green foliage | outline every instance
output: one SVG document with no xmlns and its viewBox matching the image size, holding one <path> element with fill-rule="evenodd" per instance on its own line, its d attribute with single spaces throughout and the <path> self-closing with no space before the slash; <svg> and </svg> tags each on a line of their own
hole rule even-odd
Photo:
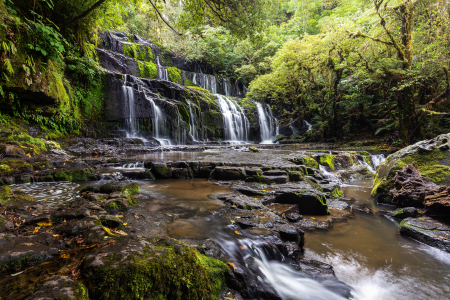
<svg viewBox="0 0 450 300">
<path fill-rule="evenodd" d="M 140 77 L 148 78 L 152 79 L 156 79 L 158 75 L 157 65 L 152 62 L 142 62 L 138 60 L 135 61 L 137 62 L 140 75 Z"/>
<path fill-rule="evenodd" d="M 171 81 L 176 83 L 181 84 L 182 83 L 181 72 L 182 71 L 175 67 L 168 67 L 167 70 L 168 70 L 169 78 Z"/>
<path fill-rule="evenodd" d="M 44 58 L 47 58 L 55 62 L 62 62 L 62 56 L 66 50 L 66 48 L 69 44 L 59 32 L 59 27 L 57 26 L 50 20 L 48 18 L 44 20 L 43 16 L 37 15 L 37 21 L 28 20 L 27 25 L 29 26 L 28 30 L 32 33 L 31 35 L 32 43 L 27 44 L 30 49 L 40 53 Z M 50 23 L 51 26 L 44 24 L 44 22 Z"/>
</svg>

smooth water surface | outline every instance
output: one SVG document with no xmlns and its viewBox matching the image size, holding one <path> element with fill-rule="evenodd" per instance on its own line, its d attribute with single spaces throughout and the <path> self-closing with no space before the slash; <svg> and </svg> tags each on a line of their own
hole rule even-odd
<svg viewBox="0 0 450 300">
<path fill-rule="evenodd" d="M 333 265 L 337 278 L 354 287 L 357 293 L 356 299 L 404 300 L 413 299 L 450 299 L 450 255 L 434 248 L 419 243 L 398 233 L 398 223 L 373 213 L 356 212 L 355 217 L 343 223 L 338 223 L 329 231 L 310 231 L 305 233 L 306 245 L 306 258 L 318 260 Z M 355 198 L 359 204 L 367 205 L 373 209 L 390 209 L 385 206 L 376 206 L 370 198 L 372 180 L 353 182 L 343 188 L 345 196 Z"/>
</svg>

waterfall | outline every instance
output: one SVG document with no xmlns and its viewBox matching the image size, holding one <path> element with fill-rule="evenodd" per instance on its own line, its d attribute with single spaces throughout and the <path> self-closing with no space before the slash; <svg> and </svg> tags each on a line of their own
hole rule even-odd
<svg viewBox="0 0 450 300">
<path fill-rule="evenodd" d="M 279 131 L 279 127 L 277 123 L 277 119 L 273 115 L 272 111 L 269 105 L 264 105 L 258 102 L 256 102 L 259 119 L 260 130 L 261 138 L 261 144 L 273 144 L 273 139 L 277 136 Z"/>
<path fill-rule="evenodd" d="M 128 126 L 127 137 L 132 138 L 130 137 L 135 137 L 136 133 L 135 114 L 135 107 L 134 92 L 132 87 L 131 86 L 127 86 L 128 78 L 130 75 L 125 74 L 124 77 L 124 83 L 122 87 L 123 92 L 125 101 L 128 105 L 129 115 L 128 122 Z"/>
<path fill-rule="evenodd" d="M 245 116 L 244 111 L 234 100 L 225 96 L 216 93 L 215 97 L 223 116 L 225 136 L 225 141 L 237 142 L 241 142 L 248 141 L 249 131 L 250 127 L 250 123 L 247 117 Z"/>
<path fill-rule="evenodd" d="M 321 300 L 336 300 L 353 299 L 352 295 L 353 289 L 342 282 L 331 277 L 321 282 L 316 281 L 302 271 L 295 268 L 286 262 L 286 259 L 280 251 L 267 239 L 247 235 L 247 234 L 241 231 L 240 239 L 234 238 L 229 233 L 219 233 L 214 242 L 218 244 L 227 260 L 238 266 L 246 284 L 249 295 L 248 299 L 276 299 L 291 300 L 298 299 Z"/>
<path fill-rule="evenodd" d="M 153 114 L 152 123 L 152 132 L 153 138 L 159 141 L 161 145 L 162 146 L 166 146 L 171 145 L 171 141 L 167 138 L 163 138 L 161 135 L 164 130 L 164 120 L 165 120 L 163 112 L 161 110 L 156 104 L 153 99 L 145 94 L 146 99 L 150 102 L 152 109 Z"/>
<path fill-rule="evenodd" d="M 231 90 L 229 82 L 229 80 L 225 78 L 221 79 L 223 80 L 223 84 L 224 92 L 227 97 L 230 97 L 231 95 Z"/>
<path fill-rule="evenodd" d="M 217 84 L 216 77 L 213 75 L 211 75 L 211 90 L 210 90 L 213 94 L 217 94 Z"/>
<path fill-rule="evenodd" d="M 311 124 L 305 120 L 303 120 L 305 125 L 306 127 L 307 125 L 307 132 L 311 131 L 313 127 L 312 124 Z"/>
<path fill-rule="evenodd" d="M 371 155 L 371 159 L 373 166 L 374 170 L 377 170 L 377 167 L 385 161 L 385 158 L 383 154 L 380 154 L 376 155 Z"/>
<path fill-rule="evenodd" d="M 161 64 L 161 60 L 160 56 L 157 56 L 156 58 L 158 74 L 158 79 L 163 80 L 169 81 L 169 75 L 167 69 L 162 66 Z"/>
<path fill-rule="evenodd" d="M 199 139 L 198 134 L 198 130 L 196 124 L 196 120 L 197 120 L 196 116 L 195 111 L 196 108 L 194 104 L 188 100 L 190 119 L 190 128 L 189 133 L 193 139 L 193 140 L 197 142 Z"/>
<path fill-rule="evenodd" d="M 197 73 L 194 73 L 192 83 L 197 84 L 198 84 L 197 79 Z"/>
</svg>

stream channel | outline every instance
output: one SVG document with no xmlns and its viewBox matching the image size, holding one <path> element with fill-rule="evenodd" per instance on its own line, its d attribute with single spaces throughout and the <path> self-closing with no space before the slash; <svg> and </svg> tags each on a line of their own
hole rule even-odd
<svg viewBox="0 0 450 300">
<path fill-rule="evenodd" d="M 377 210 L 391 210 L 391 207 L 376 205 L 370 198 L 372 180 L 355 180 L 342 185 L 345 197 L 358 200 L 352 207 L 366 206 L 371 208 L 369 213 L 356 209 L 354 215 L 345 221 L 336 223 L 330 230 L 305 230 L 305 258 L 320 261 L 333 266 L 337 278 L 352 287 L 352 299 L 450 299 L 450 254 L 419 243 L 398 233 L 398 223 L 383 216 L 375 214 Z M 208 195 L 233 192 L 230 187 L 202 179 L 180 180 L 137 181 L 145 200 L 144 209 L 160 212 L 172 217 L 158 233 L 164 236 L 184 240 L 202 240 L 211 239 L 217 243 L 229 261 L 244 264 L 260 284 L 269 287 L 284 299 L 345 299 L 337 293 L 344 294 L 346 289 L 335 282 L 324 282 L 318 283 L 285 262 L 281 254 L 274 250 L 268 250 L 263 238 L 254 233 L 250 234 L 237 231 L 236 226 L 231 224 L 225 214 L 218 213 L 224 206 L 223 202 L 209 198 Z M 62 205 L 74 199 L 83 187 L 92 183 L 78 183 L 60 182 L 17 185 L 10 186 L 14 189 L 20 189 L 35 197 L 35 201 L 45 201 L 52 205 Z M 154 160 L 188 159 L 201 155 L 209 155 L 204 153 L 155 154 Z"/>
</svg>

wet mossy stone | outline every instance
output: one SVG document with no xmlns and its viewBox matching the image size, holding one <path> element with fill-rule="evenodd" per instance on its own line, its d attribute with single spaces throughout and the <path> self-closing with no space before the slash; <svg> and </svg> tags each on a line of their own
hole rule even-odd
<svg viewBox="0 0 450 300">
<path fill-rule="evenodd" d="M 253 146 L 248 149 L 252 152 L 260 152 L 260 150 L 254 146 Z"/>
<path fill-rule="evenodd" d="M 246 173 L 244 168 L 236 167 L 216 167 L 213 172 L 212 171 L 211 177 L 216 180 L 245 180 L 246 178 Z"/>
<path fill-rule="evenodd" d="M 0 189 L 0 203 L 2 203 L 2 204 L 8 200 L 13 194 L 13 192 L 11 188 L 7 186 L 1 186 Z"/>
<path fill-rule="evenodd" d="M 37 289 L 38 291 L 34 292 L 27 300 L 40 300 L 53 299 L 76 300 L 89 300 L 89 297 L 87 289 L 84 285 L 69 278 L 68 276 L 58 275 L 59 276 L 52 277 L 44 281 Z"/>
<path fill-rule="evenodd" d="M 134 239 L 130 237 L 124 237 L 117 240 L 115 244 L 109 247 L 93 251 L 86 258 L 82 265 L 82 274 L 88 283 L 89 294 L 92 299 L 128 299 L 132 300 L 151 299 L 217 299 L 221 290 L 225 285 L 225 276 L 228 272 L 228 267 L 222 262 L 199 254 L 196 249 L 188 247 L 177 241 L 168 241 L 157 239 Z"/>
<path fill-rule="evenodd" d="M 311 190 L 301 189 L 295 189 L 288 188 L 284 189 L 281 189 L 275 193 L 275 202 L 283 204 L 294 204 L 298 205 L 299 210 L 299 214 L 316 215 L 325 215 L 330 214 L 328 209 L 327 200 L 325 194 L 319 192 L 315 192 Z"/>
<path fill-rule="evenodd" d="M 422 176 L 430 178 L 435 183 L 439 185 L 446 185 L 450 184 L 450 173 L 449 169 L 450 165 L 450 134 L 444 134 L 432 139 L 422 141 L 402 149 L 393 154 L 389 155 L 384 163 L 380 165 L 377 169 L 371 194 L 374 199 L 381 203 L 390 203 L 392 199 L 388 192 L 394 188 L 393 179 L 397 171 L 402 169 L 409 164 L 413 165 Z"/>
<path fill-rule="evenodd" d="M 154 163 L 151 171 L 155 176 L 158 179 L 168 179 L 172 177 L 172 172 L 171 168 L 166 165 L 168 164 L 162 163 Z"/>
<path fill-rule="evenodd" d="M 394 212 L 394 216 L 395 218 L 403 220 L 403 219 L 411 217 L 417 217 L 419 214 L 418 210 L 414 207 L 407 207 L 399 209 L 398 209 Z"/>
<path fill-rule="evenodd" d="M 14 159 L 3 159 L 1 160 L 0 161 L 0 176 L 7 176 L 13 174 L 31 173 L 33 170 L 33 166 L 29 163 L 24 160 Z"/>
<path fill-rule="evenodd" d="M 320 164 L 323 166 L 329 167 L 333 172 L 335 169 L 335 156 L 330 154 L 326 154 L 324 155 L 319 157 Z"/>
<path fill-rule="evenodd" d="M 278 134 L 280 135 L 277 135 L 273 141 L 275 143 L 282 140 L 286 138 L 283 134 Z"/>
<path fill-rule="evenodd" d="M 418 241 L 428 245 L 439 249 L 443 251 L 450 252 L 450 239 L 448 239 L 450 232 L 450 226 L 442 223 L 437 220 L 430 218 L 410 218 L 403 219 L 400 224 L 399 229 L 400 234 L 408 236 Z"/>
<path fill-rule="evenodd" d="M 98 186 L 89 186 L 81 190 L 82 194 L 84 192 L 90 192 L 106 194 L 110 194 L 114 192 L 122 192 L 122 194 L 134 194 L 138 193 L 140 188 L 139 187 L 136 183 L 124 182 L 113 182 Z"/>
</svg>

